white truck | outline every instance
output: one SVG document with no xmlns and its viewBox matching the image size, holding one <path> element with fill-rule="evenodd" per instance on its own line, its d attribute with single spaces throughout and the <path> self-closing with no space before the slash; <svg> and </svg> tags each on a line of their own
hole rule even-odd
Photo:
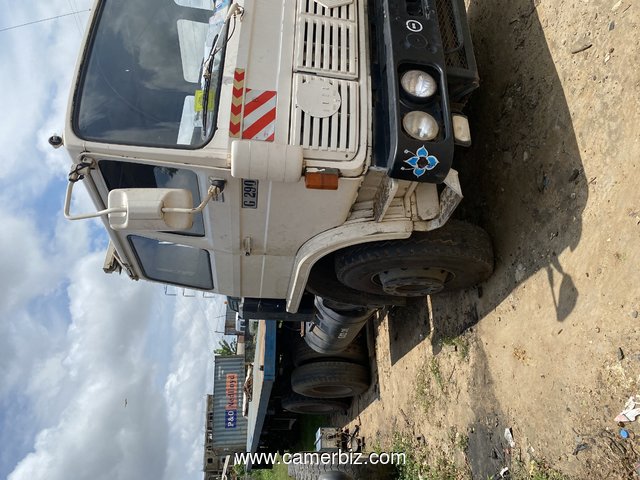
<svg viewBox="0 0 640 480">
<path fill-rule="evenodd" d="M 53 146 L 64 144 L 73 161 L 65 208 L 67 218 L 101 216 L 111 239 L 104 270 L 125 272 L 133 279 L 147 279 L 247 299 L 292 313 L 297 312 L 306 291 L 346 303 L 376 305 L 403 302 L 399 298 L 470 286 L 492 273 L 491 244 L 483 230 L 460 222 L 446 224 L 463 195 L 452 163 L 455 145 L 470 143 L 469 124 L 460 109 L 479 83 L 462 0 L 240 0 L 96 0 L 75 76 L 64 135 L 49 138 Z M 76 216 L 69 212 L 73 185 L 81 178 L 99 212 Z"/>
<path fill-rule="evenodd" d="M 461 109 L 479 83 L 463 0 L 96 0 L 75 75 L 64 133 L 49 138 L 53 147 L 65 146 L 73 161 L 65 203 L 65 216 L 71 219 L 101 217 L 111 241 L 104 267 L 106 272 L 126 272 L 133 280 L 143 279 L 226 295 L 244 318 L 312 320 L 304 330 L 319 333 L 309 344 L 314 350 L 335 354 L 347 345 L 372 308 L 403 303 L 408 298 L 471 286 L 490 276 L 493 266 L 492 244 L 482 228 L 449 219 L 463 196 L 456 170 L 452 167 L 455 149 L 470 144 L 470 126 Z M 97 211 L 86 206 L 83 213 L 71 212 L 73 187 L 79 180 L 86 186 Z M 342 387 L 313 388 L 305 377 L 306 391 L 328 398 Z"/>
</svg>

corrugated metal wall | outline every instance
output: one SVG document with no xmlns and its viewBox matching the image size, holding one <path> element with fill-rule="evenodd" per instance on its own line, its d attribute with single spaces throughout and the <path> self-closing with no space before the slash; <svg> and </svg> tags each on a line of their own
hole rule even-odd
<svg viewBox="0 0 640 480">
<path fill-rule="evenodd" d="M 236 355 L 234 356 L 215 356 L 214 365 L 213 432 L 213 446 L 216 451 L 221 452 L 246 451 L 247 429 L 247 418 L 242 416 L 242 401 L 245 373 L 244 356 Z"/>
</svg>

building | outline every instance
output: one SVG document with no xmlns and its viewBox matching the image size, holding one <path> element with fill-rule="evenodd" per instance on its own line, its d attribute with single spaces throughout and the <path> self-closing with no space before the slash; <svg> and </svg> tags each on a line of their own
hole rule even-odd
<svg viewBox="0 0 640 480">
<path fill-rule="evenodd" d="M 223 463 L 224 459 L 215 453 L 213 443 L 213 422 L 214 408 L 213 395 L 207 394 L 207 400 L 205 429 L 204 452 L 203 468 L 204 474 L 204 480 L 218 480 L 222 477 Z"/>
<path fill-rule="evenodd" d="M 214 389 L 213 394 L 207 395 L 206 406 L 204 449 L 203 467 L 204 480 L 218 480 L 222 478 L 226 456 L 246 451 L 247 431 L 247 418 L 242 416 L 243 387 L 245 375 L 244 357 L 239 355 L 230 356 L 215 356 L 214 373 Z"/>
<path fill-rule="evenodd" d="M 245 332 L 237 330 L 237 312 L 233 311 L 227 305 L 226 309 L 225 318 L 224 335 L 236 335 L 241 336 Z"/>
</svg>

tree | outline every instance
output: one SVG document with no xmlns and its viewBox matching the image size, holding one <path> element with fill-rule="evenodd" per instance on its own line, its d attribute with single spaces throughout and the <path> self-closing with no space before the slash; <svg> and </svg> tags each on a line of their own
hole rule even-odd
<svg viewBox="0 0 640 480">
<path fill-rule="evenodd" d="M 233 340 L 229 342 L 223 338 L 220 340 L 218 348 L 214 349 L 214 354 L 221 356 L 227 356 L 236 355 L 237 349 L 237 339 Z"/>
</svg>

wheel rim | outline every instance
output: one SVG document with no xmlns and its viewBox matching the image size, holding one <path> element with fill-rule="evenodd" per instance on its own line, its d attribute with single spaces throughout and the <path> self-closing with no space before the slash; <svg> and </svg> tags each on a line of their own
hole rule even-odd
<svg viewBox="0 0 640 480">
<path fill-rule="evenodd" d="M 306 404 L 308 405 L 303 405 L 295 407 L 293 411 L 299 413 L 319 414 L 324 413 L 332 413 L 338 409 L 334 405 L 315 404 Z"/>
<path fill-rule="evenodd" d="M 354 395 L 353 389 L 347 386 L 341 385 L 326 385 L 322 386 L 319 386 L 312 389 L 305 393 L 307 395 L 313 397 L 317 395 L 319 399 L 320 398 L 337 398 L 348 397 Z"/>
<path fill-rule="evenodd" d="M 446 283 L 454 276 L 445 269 L 434 267 L 429 268 L 399 268 L 387 270 L 383 272 L 379 272 L 372 280 L 380 285 L 385 293 L 389 295 L 408 296 L 420 296 L 436 294 L 444 289 Z"/>
<path fill-rule="evenodd" d="M 283 409 L 296 413 L 305 414 L 328 414 L 344 410 L 348 406 L 337 402 L 328 402 L 325 400 L 316 400 L 309 398 L 302 402 L 298 402 L 288 405 L 283 402 Z"/>
</svg>

